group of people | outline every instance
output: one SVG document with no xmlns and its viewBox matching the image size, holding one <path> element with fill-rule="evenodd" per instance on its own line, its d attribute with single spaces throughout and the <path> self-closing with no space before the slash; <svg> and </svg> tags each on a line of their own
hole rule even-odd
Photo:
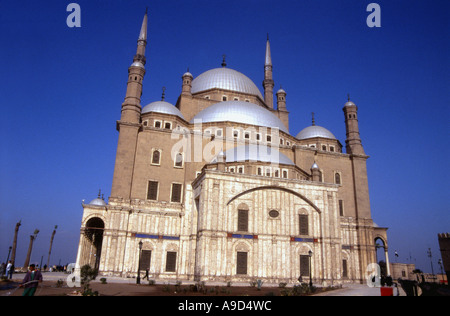
<svg viewBox="0 0 450 316">
<path fill-rule="evenodd" d="M 6 276 L 7 279 L 12 279 L 12 275 L 14 271 L 14 266 L 11 260 L 9 260 L 7 264 L 3 263 L 0 266 L 0 276 Z"/>
</svg>

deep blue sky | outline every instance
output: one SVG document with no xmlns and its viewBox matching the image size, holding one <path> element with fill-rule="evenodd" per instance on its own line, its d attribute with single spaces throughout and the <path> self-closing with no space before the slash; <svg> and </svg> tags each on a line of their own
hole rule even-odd
<svg viewBox="0 0 450 316">
<path fill-rule="evenodd" d="M 145 7 L 149 6 L 149 21 L 146 74 L 142 99 L 143 105 L 160 99 L 162 86 L 166 86 L 166 101 L 175 103 L 181 90 L 181 75 L 189 68 L 194 77 L 209 69 L 219 67 L 224 53 L 229 67 L 245 74 L 262 90 L 263 70 L 266 34 L 270 34 L 276 90 L 281 84 L 287 93 L 287 107 L 290 112 L 290 132 L 294 135 L 311 123 L 311 112 L 315 112 L 316 123 L 330 130 L 345 145 L 345 127 L 342 109 L 348 92 L 359 108 L 360 131 L 365 151 L 369 155 L 368 168 L 372 215 L 377 225 L 388 227 L 390 260 L 395 262 L 394 249 L 400 254 L 398 261 L 416 263 L 419 269 L 431 271 L 426 249 L 432 248 L 435 272 L 440 257 L 437 234 L 450 231 L 450 214 L 448 204 L 449 155 L 450 53 L 449 1 L 402 0 L 376 1 L 381 7 L 381 28 L 369 28 L 366 24 L 368 0 L 268 1 L 264 0 L 214 1 L 209 0 L 177 1 L 173 0 L 149 1 L 76 1 L 81 7 L 81 28 L 69 28 L 66 24 L 68 1 L 0 1 L 0 92 L 2 107 L 0 120 L 0 261 L 5 261 L 13 236 L 15 222 L 21 221 L 16 265 L 23 265 L 30 236 L 36 227 L 40 230 L 31 259 L 39 263 L 42 255 L 46 263 L 50 237 L 54 225 L 58 225 L 52 253 L 51 264 L 75 262 L 82 212 L 81 201 L 95 198 L 100 187 L 107 198 L 110 192 L 118 134 L 115 127 L 126 90 L 127 70 L 132 61 Z"/>
</svg>

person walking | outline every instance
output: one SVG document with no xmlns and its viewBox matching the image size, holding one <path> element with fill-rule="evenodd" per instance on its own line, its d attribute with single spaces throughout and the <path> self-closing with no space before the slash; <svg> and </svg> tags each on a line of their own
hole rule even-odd
<svg viewBox="0 0 450 316">
<path fill-rule="evenodd" d="M 147 278 L 148 282 L 149 280 L 149 270 L 147 267 L 145 275 L 143 279 Z"/>
<path fill-rule="evenodd" d="M 34 296 L 35 293 L 39 283 L 43 281 L 42 275 L 40 271 L 35 269 L 35 265 L 31 264 L 27 273 L 24 278 L 20 287 L 24 287 L 24 291 L 22 295 L 23 296 Z"/>
</svg>

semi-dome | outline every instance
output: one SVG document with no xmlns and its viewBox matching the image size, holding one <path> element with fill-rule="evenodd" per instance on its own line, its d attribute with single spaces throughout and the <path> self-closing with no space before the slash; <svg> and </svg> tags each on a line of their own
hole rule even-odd
<svg viewBox="0 0 450 316">
<path fill-rule="evenodd" d="M 213 122 L 223 122 L 227 121 L 273 128 L 277 128 L 285 133 L 289 134 L 288 130 L 279 118 L 269 111 L 261 106 L 252 103 L 241 101 L 225 101 L 223 102 L 217 103 L 199 112 L 191 121 L 192 124 L 196 120 L 201 120 L 202 123 Z"/>
<path fill-rule="evenodd" d="M 296 138 L 300 140 L 318 137 L 333 139 L 337 139 L 336 138 L 330 131 L 323 127 L 315 125 L 313 125 L 305 128 L 297 134 Z"/>
<path fill-rule="evenodd" d="M 194 95 L 194 93 L 200 92 L 215 88 L 234 91 L 258 96 L 263 100 L 262 94 L 254 83 L 248 77 L 241 73 L 235 70 L 223 67 L 209 70 L 201 74 L 192 81 L 192 86 L 191 91 Z"/>
<path fill-rule="evenodd" d="M 184 119 L 184 118 L 180 110 L 173 105 L 165 101 L 157 101 L 149 104 L 143 107 L 141 111 L 142 114 L 152 112 L 162 113 L 167 114 L 179 116 L 180 118 Z"/>
<path fill-rule="evenodd" d="M 249 162 L 253 161 L 266 162 L 280 164 L 290 165 L 294 165 L 293 161 L 285 155 L 274 148 L 259 144 L 249 144 L 239 146 L 229 149 L 224 152 L 219 153 L 219 155 L 227 157 L 225 159 L 226 163 L 237 162 Z M 218 162 L 217 155 L 210 163 L 214 163 Z"/>
</svg>

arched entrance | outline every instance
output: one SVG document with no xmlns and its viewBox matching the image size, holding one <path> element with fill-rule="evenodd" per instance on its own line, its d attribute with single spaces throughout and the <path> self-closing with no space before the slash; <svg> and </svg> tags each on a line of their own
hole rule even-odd
<svg viewBox="0 0 450 316">
<path fill-rule="evenodd" d="M 388 249 L 387 244 L 384 239 L 379 236 L 376 236 L 374 240 L 375 245 L 376 257 L 377 264 L 381 264 L 379 263 L 384 259 L 385 265 L 385 267 L 381 267 L 381 265 L 380 266 L 382 275 L 386 274 L 386 276 L 390 276 L 390 266 L 388 254 Z"/>
<path fill-rule="evenodd" d="M 80 260 L 80 267 L 87 264 L 93 268 L 98 270 L 100 263 L 101 250 L 102 246 L 103 236 L 104 227 L 105 227 L 103 220 L 97 217 L 93 217 L 86 222 L 86 225 L 82 231 L 83 239 L 83 249 L 82 260 Z"/>
</svg>

